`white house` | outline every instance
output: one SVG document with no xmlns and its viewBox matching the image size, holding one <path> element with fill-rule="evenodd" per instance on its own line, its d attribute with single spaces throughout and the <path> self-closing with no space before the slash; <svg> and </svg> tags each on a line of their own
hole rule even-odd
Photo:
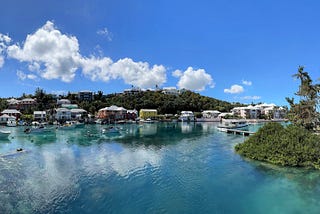
<svg viewBox="0 0 320 214">
<path fill-rule="evenodd" d="M 1 115 L 7 114 L 9 116 L 14 116 L 15 118 L 19 118 L 21 116 L 21 112 L 15 109 L 7 109 L 3 111 L 2 110 Z"/>
<path fill-rule="evenodd" d="M 58 100 L 57 101 L 57 105 L 67 104 L 71 104 L 71 101 L 67 99 L 60 99 Z"/>
<path fill-rule="evenodd" d="M 63 108 L 60 108 L 56 109 L 55 119 L 59 121 L 62 120 L 62 121 L 71 120 L 71 111 L 69 109 Z"/>
<path fill-rule="evenodd" d="M 190 121 L 195 121 L 195 117 L 192 111 L 181 111 L 181 116 L 180 114 L 179 120 L 183 122 L 188 122 L 188 121 L 192 122 Z"/>
<path fill-rule="evenodd" d="M 46 119 L 46 112 L 44 111 L 34 111 L 33 116 L 34 120 L 39 121 L 45 121 Z"/>
<path fill-rule="evenodd" d="M 6 115 L 8 114 L 4 114 L 0 116 L 0 124 L 7 124 L 7 121 L 13 116 Z"/>
<path fill-rule="evenodd" d="M 73 119 L 77 119 L 78 120 L 82 118 L 83 118 L 83 116 L 87 114 L 87 111 L 83 109 L 75 108 L 77 109 L 70 109 L 71 114 L 71 118 Z"/>
<path fill-rule="evenodd" d="M 175 96 L 179 95 L 179 90 L 176 89 L 176 87 L 163 87 L 162 92 L 164 94 L 177 95 Z"/>
</svg>

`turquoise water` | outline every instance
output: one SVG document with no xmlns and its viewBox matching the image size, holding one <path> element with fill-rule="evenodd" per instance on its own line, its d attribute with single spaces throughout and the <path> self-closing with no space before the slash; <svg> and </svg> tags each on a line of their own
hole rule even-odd
<svg viewBox="0 0 320 214">
<path fill-rule="evenodd" d="M 0 139 L 0 213 L 320 213 L 320 171 L 279 167 L 243 159 L 234 152 L 234 146 L 244 141 L 245 137 L 218 132 L 215 123 L 158 123 L 140 125 L 135 124 L 119 126 L 121 130 L 120 134 L 102 135 L 100 131 L 103 126 L 97 125 L 89 125 L 82 128 L 70 130 L 55 130 L 46 135 L 38 134 L 28 135 L 23 133 L 24 127 L 9 128 L 12 132 L 8 139 Z M 24 148 L 24 153 L 14 154 L 15 149 Z M 251 126 L 249 130 L 256 130 L 258 126 Z"/>
</svg>

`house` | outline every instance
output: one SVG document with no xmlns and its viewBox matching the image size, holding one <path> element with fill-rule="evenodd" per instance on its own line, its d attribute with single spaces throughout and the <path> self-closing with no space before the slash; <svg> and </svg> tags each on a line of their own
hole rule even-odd
<svg viewBox="0 0 320 214">
<path fill-rule="evenodd" d="M 249 106 L 243 107 L 236 107 L 231 110 L 231 111 L 233 114 L 234 115 L 242 118 L 251 119 L 258 119 L 261 114 L 261 109 L 259 107 L 250 105 Z"/>
<path fill-rule="evenodd" d="M 134 109 L 135 110 L 127 110 L 126 117 L 127 120 L 136 120 L 136 119 L 138 115 L 138 111 Z"/>
<path fill-rule="evenodd" d="M 67 99 L 58 99 L 57 101 L 57 105 L 67 104 L 71 104 L 71 101 Z"/>
<path fill-rule="evenodd" d="M 155 109 L 140 109 L 139 113 L 139 117 L 142 119 L 146 119 L 148 118 L 152 119 L 156 117 L 157 117 L 157 110 Z"/>
<path fill-rule="evenodd" d="M 82 91 L 78 92 L 78 99 L 81 101 L 90 101 L 94 100 L 94 96 L 92 91 Z"/>
<path fill-rule="evenodd" d="M 71 111 L 69 109 L 63 108 L 59 108 L 57 109 L 56 110 L 55 119 L 59 121 L 64 121 L 71 120 Z"/>
<path fill-rule="evenodd" d="M 34 111 L 33 115 L 33 119 L 36 121 L 46 121 L 46 112 L 44 111 Z"/>
<path fill-rule="evenodd" d="M 71 118 L 77 120 L 83 119 L 86 115 L 87 117 L 87 111 L 83 109 L 75 108 L 71 109 L 70 110 L 71 114 Z"/>
<path fill-rule="evenodd" d="M 1 115 L 7 114 L 6 115 L 10 116 L 14 116 L 15 118 L 19 118 L 21 116 L 21 112 L 15 109 L 7 109 L 3 111 L 2 110 Z"/>
<path fill-rule="evenodd" d="M 179 95 L 179 90 L 176 89 L 176 87 L 164 87 L 162 90 L 162 92 L 163 94 L 174 95 L 176 96 Z"/>
<path fill-rule="evenodd" d="M 13 116 L 6 115 L 8 114 L 4 114 L 0 116 L 0 124 L 3 124 L 1 125 L 6 124 L 7 124 L 7 121 Z"/>
<path fill-rule="evenodd" d="M 202 111 L 202 117 L 205 118 L 210 119 L 219 117 L 217 116 L 222 112 L 220 112 L 216 110 L 204 110 L 206 111 Z"/>
<path fill-rule="evenodd" d="M 27 98 L 23 99 L 19 102 L 18 107 L 19 110 L 24 110 L 31 109 L 31 108 L 36 106 L 37 102 L 36 99 L 30 98 Z"/>
<path fill-rule="evenodd" d="M 112 121 L 122 120 L 126 119 L 127 111 L 125 108 L 112 105 L 113 106 L 103 108 L 98 111 L 97 118 Z"/>
<path fill-rule="evenodd" d="M 20 102 L 19 100 L 13 98 L 8 100 L 7 101 L 8 105 L 8 109 L 18 109 L 18 106 Z"/>
<path fill-rule="evenodd" d="M 181 111 L 181 114 L 179 118 L 180 121 L 185 122 L 195 121 L 195 117 L 193 112 L 191 111 Z"/>
</svg>

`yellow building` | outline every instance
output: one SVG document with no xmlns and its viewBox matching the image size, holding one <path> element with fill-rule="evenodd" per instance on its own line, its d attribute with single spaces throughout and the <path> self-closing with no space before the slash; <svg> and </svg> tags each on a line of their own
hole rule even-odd
<svg viewBox="0 0 320 214">
<path fill-rule="evenodd" d="M 140 119 L 145 119 L 149 118 L 151 119 L 157 117 L 157 110 L 155 109 L 140 109 L 139 113 Z"/>
</svg>

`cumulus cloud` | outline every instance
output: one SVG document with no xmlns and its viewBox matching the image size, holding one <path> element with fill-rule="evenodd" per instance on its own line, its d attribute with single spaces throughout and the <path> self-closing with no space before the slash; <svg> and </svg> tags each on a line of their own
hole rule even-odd
<svg viewBox="0 0 320 214">
<path fill-rule="evenodd" d="M 242 81 L 243 86 L 244 85 L 251 86 L 252 84 L 252 82 L 251 81 L 243 80 Z"/>
<path fill-rule="evenodd" d="M 0 33 L 0 69 L 4 64 L 4 55 L 9 44 L 10 44 L 11 40 L 12 39 L 8 36 Z"/>
<path fill-rule="evenodd" d="M 242 86 L 238 85 L 234 84 L 236 85 L 232 85 L 230 89 L 224 89 L 225 94 L 226 93 L 235 94 L 242 93 L 244 90 Z"/>
<path fill-rule="evenodd" d="M 112 41 L 112 33 L 106 28 L 104 28 L 99 30 L 98 29 L 97 34 L 102 36 L 106 38 L 107 38 L 108 41 Z"/>
<path fill-rule="evenodd" d="M 214 85 L 213 80 L 210 74 L 206 73 L 207 72 L 203 69 L 194 70 L 192 67 L 188 67 L 188 69 L 187 70 L 183 72 L 179 70 L 174 71 L 172 74 L 173 76 L 178 77 L 180 78 L 177 85 L 180 89 L 184 88 L 186 89 L 198 91 L 203 91 L 207 85 L 208 86 L 212 88 L 215 86 Z"/>
<path fill-rule="evenodd" d="M 76 37 L 64 35 L 60 31 L 55 29 L 53 22 L 48 21 L 44 26 L 37 30 L 34 34 L 28 35 L 22 47 L 18 44 L 13 45 L 8 47 L 8 55 L 11 57 L 21 61 L 28 62 L 29 66 L 32 65 L 44 66 L 43 70 L 39 72 L 40 76 L 46 79 L 60 79 L 65 82 L 69 82 L 73 80 L 75 76 L 75 73 L 78 68 L 78 62 L 80 58 L 79 49 L 79 45 Z"/>
<path fill-rule="evenodd" d="M 23 45 L 15 44 L 7 47 L 8 56 L 23 62 L 27 62 L 29 71 L 35 73 L 39 76 L 45 79 L 59 79 L 65 82 L 71 82 L 74 78 L 78 69 L 82 69 L 82 72 L 85 76 L 94 81 L 102 81 L 106 82 L 112 79 L 122 79 L 125 83 L 143 88 L 153 87 L 156 85 L 161 85 L 166 82 L 166 68 L 162 65 L 150 65 L 146 62 L 136 62 L 129 58 L 125 58 L 114 62 L 109 57 L 85 57 L 80 54 L 78 41 L 76 37 L 64 34 L 57 30 L 53 22 L 48 21 L 45 25 L 38 29 L 35 33 L 28 35 Z M 96 33 L 104 35 L 108 32 L 106 28 Z"/>
</svg>

